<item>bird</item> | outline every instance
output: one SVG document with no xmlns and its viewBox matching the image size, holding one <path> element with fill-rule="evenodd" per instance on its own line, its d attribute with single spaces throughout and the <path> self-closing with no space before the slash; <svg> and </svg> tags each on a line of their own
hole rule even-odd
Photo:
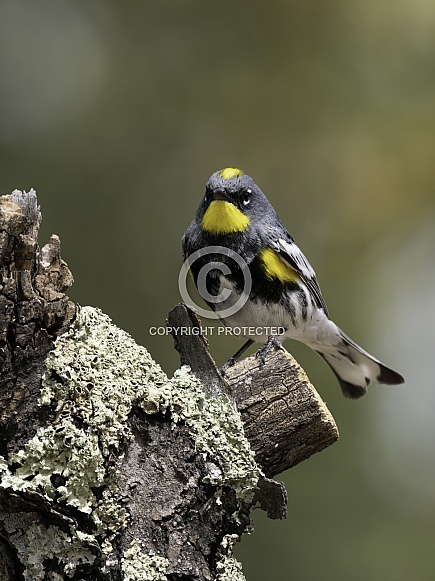
<svg viewBox="0 0 435 581">
<path fill-rule="evenodd" d="M 344 396 L 351 399 L 357 399 L 365 395 L 370 382 L 393 385 L 404 383 L 404 377 L 385 365 L 358 345 L 339 328 L 330 317 L 313 268 L 283 224 L 265 195 L 249 175 L 236 168 L 229 167 L 213 173 L 206 183 L 204 195 L 193 219 L 182 238 L 183 255 L 197 288 L 211 309 L 225 326 L 232 330 L 241 330 L 247 341 L 222 368 L 223 373 L 255 342 L 262 344 L 256 353 L 262 366 L 269 350 L 273 345 L 282 349 L 282 340 L 291 339 L 304 343 L 319 355 L 329 366 L 337 378 Z"/>
</svg>

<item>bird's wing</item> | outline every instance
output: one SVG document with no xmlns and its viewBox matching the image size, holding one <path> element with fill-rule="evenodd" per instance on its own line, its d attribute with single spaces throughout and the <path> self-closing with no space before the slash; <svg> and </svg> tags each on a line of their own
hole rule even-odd
<svg viewBox="0 0 435 581">
<path fill-rule="evenodd" d="M 319 287 L 314 270 L 300 249 L 289 236 L 288 240 L 280 237 L 272 248 L 278 253 L 279 257 L 293 269 L 298 275 L 308 288 L 312 294 L 318 307 L 323 309 L 326 315 L 328 315 L 327 308 Z"/>
</svg>

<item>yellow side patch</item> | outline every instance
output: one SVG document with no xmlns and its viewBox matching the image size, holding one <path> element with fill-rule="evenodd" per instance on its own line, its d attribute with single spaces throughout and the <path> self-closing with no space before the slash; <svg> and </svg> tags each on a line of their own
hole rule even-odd
<svg viewBox="0 0 435 581">
<path fill-rule="evenodd" d="M 250 222 L 250 219 L 230 202 L 219 200 L 214 200 L 209 206 L 202 219 L 201 225 L 203 230 L 212 234 L 226 234 L 244 231 L 248 226 Z"/>
<path fill-rule="evenodd" d="M 225 168 L 219 172 L 220 177 L 224 179 L 230 179 L 244 174 L 245 173 L 241 170 L 236 168 Z"/>
<path fill-rule="evenodd" d="M 276 278 L 283 283 L 290 282 L 298 282 L 300 278 L 294 269 L 290 267 L 287 263 L 283 261 L 275 251 L 270 248 L 266 248 L 259 253 L 259 257 L 263 265 L 266 276 L 270 279 Z"/>
</svg>

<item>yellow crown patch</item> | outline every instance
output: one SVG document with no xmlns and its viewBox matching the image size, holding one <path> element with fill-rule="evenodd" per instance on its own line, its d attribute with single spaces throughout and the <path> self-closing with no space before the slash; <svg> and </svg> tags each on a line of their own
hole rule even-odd
<svg viewBox="0 0 435 581">
<path fill-rule="evenodd" d="M 219 173 L 220 177 L 224 179 L 231 179 L 231 178 L 243 175 L 245 173 L 241 170 L 236 168 L 229 168 L 231 167 L 223 169 Z"/>
</svg>

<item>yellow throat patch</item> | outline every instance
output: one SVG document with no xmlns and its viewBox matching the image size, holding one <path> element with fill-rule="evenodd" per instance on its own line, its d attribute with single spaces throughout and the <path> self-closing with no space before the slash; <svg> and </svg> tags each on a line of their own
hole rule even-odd
<svg viewBox="0 0 435 581">
<path fill-rule="evenodd" d="M 266 248 L 259 253 L 259 258 L 263 265 L 264 271 L 267 278 L 272 279 L 277 278 L 281 283 L 292 282 L 298 282 L 300 278 L 294 269 L 281 259 L 277 253 L 270 248 Z"/>
<path fill-rule="evenodd" d="M 243 231 L 249 226 L 250 220 L 246 215 L 230 202 L 219 200 L 213 200 L 210 204 L 202 219 L 201 225 L 203 230 L 212 234 L 229 234 Z"/>
<path fill-rule="evenodd" d="M 244 175 L 244 173 L 242 170 L 235 168 L 225 168 L 219 172 L 220 177 L 224 179 L 230 179 L 234 177 Z"/>
</svg>

